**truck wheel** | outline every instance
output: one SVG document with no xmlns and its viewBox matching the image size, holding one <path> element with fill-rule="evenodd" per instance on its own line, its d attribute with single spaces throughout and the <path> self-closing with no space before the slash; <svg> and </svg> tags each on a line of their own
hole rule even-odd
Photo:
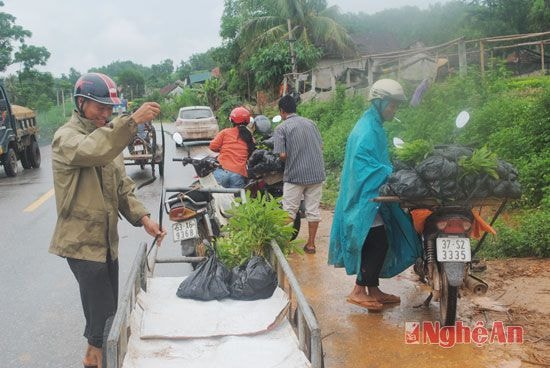
<svg viewBox="0 0 550 368">
<path fill-rule="evenodd" d="M 9 148 L 3 158 L 2 163 L 7 176 L 11 177 L 15 177 L 17 175 L 18 171 L 18 161 L 17 156 L 13 148 Z"/>
<path fill-rule="evenodd" d="M 20 159 L 22 165 L 24 169 L 28 169 L 32 168 L 32 165 L 30 159 L 30 146 L 27 146 L 23 152 L 22 153 Z"/>
<path fill-rule="evenodd" d="M 39 146 L 37 142 L 33 140 L 33 141 L 29 147 L 30 152 L 29 156 L 29 160 L 33 168 L 39 168 L 41 163 L 41 156 Z"/>
</svg>

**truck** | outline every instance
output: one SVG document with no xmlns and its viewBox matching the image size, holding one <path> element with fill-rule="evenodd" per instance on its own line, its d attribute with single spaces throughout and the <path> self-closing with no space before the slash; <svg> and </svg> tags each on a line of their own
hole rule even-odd
<svg viewBox="0 0 550 368">
<path fill-rule="evenodd" d="M 0 160 L 8 177 L 15 177 L 18 173 L 18 161 L 20 161 L 24 169 L 37 168 L 40 166 L 41 158 L 38 142 L 38 127 L 36 119 L 36 114 L 31 109 L 21 106 L 10 104 L 8 97 L 3 85 L 0 83 Z"/>
</svg>

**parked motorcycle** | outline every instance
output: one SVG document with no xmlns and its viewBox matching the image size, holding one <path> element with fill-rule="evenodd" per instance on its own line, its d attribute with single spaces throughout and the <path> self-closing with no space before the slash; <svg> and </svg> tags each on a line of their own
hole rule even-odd
<svg viewBox="0 0 550 368">
<path fill-rule="evenodd" d="M 470 198 L 447 202 L 432 198 L 419 198 L 408 200 L 397 197 L 379 197 L 374 201 L 383 202 L 400 202 L 401 207 L 408 209 L 416 220 L 424 223 L 421 235 L 423 248 L 422 257 L 417 260 L 413 269 L 423 282 L 427 283 L 431 288 L 430 294 L 423 304 L 426 308 L 433 299 L 439 302 L 439 318 L 441 323 L 445 325 L 454 325 L 456 320 L 459 288 L 464 284 L 468 286 L 474 284 L 484 286 L 479 289 L 482 293 L 487 291 L 487 285 L 470 274 L 472 262 L 472 257 L 478 250 L 484 238 L 478 242 L 473 251 L 471 244 L 472 232 L 476 226 L 487 225 L 479 216 L 474 215 L 473 208 L 482 206 L 500 204 L 490 224 L 492 225 L 505 206 L 506 200 L 496 201 L 492 198 Z M 456 119 L 455 124 L 457 128 L 462 128 L 469 120 L 468 112 L 461 112 Z M 393 143 L 396 148 L 400 149 L 405 143 L 399 138 L 394 138 Z M 443 150 L 447 147 L 438 146 L 437 149 Z"/>
<path fill-rule="evenodd" d="M 180 242 L 183 257 L 200 257 L 205 256 L 206 251 L 202 240 L 207 240 L 211 243 L 216 237 L 220 236 L 220 228 L 227 223 L 227 213 L 234 201 L 234 194 L 238 193 L 243 197 L 242 190 L 225 188 L 218 185 L 212 173 L 220 166 L 215 158 L 208 156 L 201 158 L 190 158 L 190 147 L 207 144 L 207 142 L 193 142 L 184 144 L 180 134 L 175 133 L 173 137 L 176 142 L 189 150 L 189 157 L 179 158 L 174 158 L 173 161 L 180 162 L 185 166 L 190 164 L 194 167 L 198 178 L 190 187 L 180 188 L 167 188 L 166 192 L 177 192 L 165 201 L 165 209 L 169 216 L 170 220 L 174 222 L 172 226 L 174 242 Z M 193 266 L 196 267 L 196 262 L 192 262 Z"/>
</svg>

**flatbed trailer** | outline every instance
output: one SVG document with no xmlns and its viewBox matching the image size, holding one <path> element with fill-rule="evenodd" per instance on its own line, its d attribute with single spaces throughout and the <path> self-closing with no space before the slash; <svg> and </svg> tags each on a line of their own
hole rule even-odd
<svg viewBox="0 0 550 368">
<path fill-rule="evenodd" d="M 121 296 L 117 312 L 113 319 L 110 329 L 106 329 L 106 335 L 104 339 L 105 364 L 104 368 L 149 367 L 161 368 L 166 367 L 175 367 L 173 358 L 164 353 L 169 350 L 166 346 L 163 350 L 151 353 L 154 363 L 140 364 L 125 365 L 125 358 L 130 350 L 134 348 L 132 344 L 138 341 L 140 331 L 135 319 L 139 309 L 138 300 L 146 294 L 151 281 L 161 281 L 162 277 L 155 276 L 155 268 L 156 264 L 195 262 L 204 259 L 203 257 L 174 257 L 164 258 L 158 256 L 156 246 L 150 256 L 147 256 L 147 245 L 143 242 L 139 247 Z M 296 353 L 303 354 L 303 364 L 292 366 L 319 368 L 323 367 L 323 357 L 320 326 L 303 293 L 293 272 L 280 248 L 276 242 L 272 240 L 268 258 L 277 274 L 279 288 L 288 298 L 288 303 L 284 312 L 273 318 L 278 326 L 289 326 L 285 329 L 292 332 L 292 336 L 289 335 L 289 344 L 296 349 Z M 237 336 L 229 335 L 217 338 L 230 338 L 238 341 L 241 346 L 248 341 L 251 346 L 250 353 L 257 352 L 257 345 L 253 342 L 265 334 L 260 333 L 250 336 Z M 197 338 L 195 339 L 186 339 L 187 344 L 191 340 L 195 350 L 202 351 L 201 344 L 212 345 L 212 339 Z M 258 367 L 282 367 L 285 365 L 270 365 L 266 362 L 259 361 L 252 364 Z M 183 309 L 181 314 L 174 315 L 174 318 L 187 318 Z M 173 340 L 160 338 L 157 342 L 168 343 Z M 256 312 L 252 310 L 242 310 L 244 315 Z M 191 360 L 185 366 L 196 367 Z M 235 366 L 228 360 L 226 366 L 231 367 Z M 155 300 L 154 303 L 164 303 L 164 300 Z M 270 328 L 265 331 L 266 334 L 274 331 Z M 224 310 L 219 310 L 220 315 Z"/>
</svg>

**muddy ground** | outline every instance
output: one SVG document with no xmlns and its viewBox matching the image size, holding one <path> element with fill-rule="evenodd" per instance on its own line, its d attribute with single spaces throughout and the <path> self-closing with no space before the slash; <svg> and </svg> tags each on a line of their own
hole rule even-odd
<svg viewBox="0 0 550 368">
<path fill-rule="evenodd" d="M 524 331 L 524 342 L 509 344 L 457 344 L 450 348 L 432 344 L 409 345 L 405 343 L 405 322 L 436 321 L 438 313 L 438 304 L 432 302 L 428 308 L 415 308 L 429 295 L 429 290 L 410 269 L 395 277 L 381 282 L 382 290 L 400 295 L 402 300 L 400 305 L 389 307 L 380 313 L 370 313 L 360 307 L 345 302 L 346 298 L 354 284 L 354 277 L 346 275 L 344 271 L 327 265 L 328 244 L 332 217 L 331 210 L 323 210 L 323 218 L 318 235 L 318 252 L 314 255 L 295 255 L 290 258 L 290 262 L 321 325 L 326 367 L 350 368 L 381 367 L 415 367 L 434 366 L 463 368 L 470 367 L 550 367 L 550 259 L 511 259 L 486 261 L 486 270 L 475 274 L 489 285 L 486 295 L 477 295 L 465 288 L 461 289 L 458 310 L 458 319 L 471 328 L 482 321 L 485 326 L 492 326 L 494 321 L 502 321 L 505 326 L 522 326 Z M 306 238 L 307 226 L 302 226 L 300 238 Z"/>
</svg>

